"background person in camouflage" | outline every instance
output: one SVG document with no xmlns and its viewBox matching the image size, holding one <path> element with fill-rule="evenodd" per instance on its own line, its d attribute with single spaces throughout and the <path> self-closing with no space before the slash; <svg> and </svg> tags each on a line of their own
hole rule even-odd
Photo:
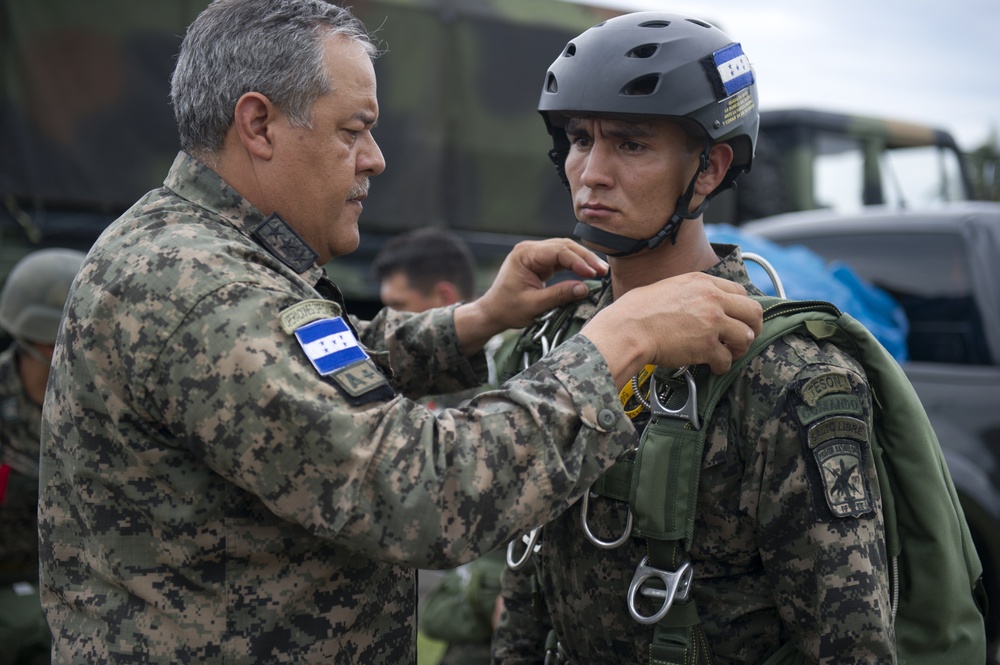
<svg viewBox="0 0 1000 665">
<path fill-rule="evenodd" d="M 59 322 L 71 283 L 84 257 L 81 252 L 67 249 L 46 249 L 36 251 L 23 258 L 13 267 L 0 292 L 0 328 L 14 340 L 0 355 L 0 535 L 0 665 L 35 665 L 49 662 L 50 634 L 40 605 L 38 587 L 38 533 L 37 526 L 40 429 L 42 420 L 42 405 Z"/>
<path fill-rule="evenodd" d="M 352 321 L 321 265 L 357 248 L 359 216 L 370 178 L 386 166 L 371 132 L 378 118 L 372 41 L 348 11 L 319 0 L 226 0 L 212 3 L 187 29 L 171 83 L 182 147 L 161 188 L 151 191 L 106 230 L 87 256 L 69 296 L 43 410 L 39 521 L 42 596 L 57 663 L 306 662 L 410 663 L 414 652 L 414 568 L 454 566 L 491 550 L 519 531 L 558 513 L 629 445 L 634 433 L 617 400 L 617 388 L 645 362 L 709 362 L 723 372 L 759 330 L 760 307 L 744 298 L 744 288 L 704 276 L 674 280 L 636 294 L 650 306 L 610 308 L 555 354 L 465 409 L 435 415 L 406 398 L 465 387 L 482 379 L 481 345 L 501 329 L 526 325 L 542 310 L 581 295 L 576 281 L 544 286 L 555 270 L 570 269 L 583 278 L 605 272 L 604 262 L 569 240 L 522 244 L 511 252 L 490 289 L 475 302 L 414 315 L 383 310 L 372 322 Z M 670 322 L 678 324 L 675 334 L 653 337 Z"/>
<path fill-rule="evenodd" d="M 751 362 L 721 400 L 709 423 L 689 554 L 694 573 L 691 591 L 715 663 L 762 663 L 789 640 L 808 663 L 895 663 L 884 534 L 876 472 L 868 442 L 871 429 L 871 400 L 864 373 L 844 351 L 799 335 L 786 335 Z M 558 150 L 585 245 L 609 252 L 610 277 L 604 291 L 577 308 L 578 317 L 598 316 L 634 290 L 654 281 L 698 270 L 725 278 L 752 289 L 737 246 L 711 246 L 701 216 L 707 201 L 750 166 L 758 126 L 756 83 L 741 48 L 723 32 L 700 21 L 673 14 L 650 12 L 617 17 L 574 38 L 548 70 L 539 106 Z M 543 662 L 548 628 L 554 628 L 563 663 L 649 663 L 653 626 L 636 622 L 627 609 L 626 594 L 637 566 L 649 552 L 647 540 L 633 535 L 618 548 L 600 549 L 584 535 L 578 506 L 544 525 L 535 564 L 503 573 L 504 612 L 495 636 L 494 659 L 503 665 Z M 596 538 L 609 543 L 625 533 L 629 503 L 591 495 L 588 524 Z M 843 460 L 854 460 L 849 474 L 824 464 L 813 451 L 823 431 L 837 429 Z M 638 429 L 649 419 L 649 410 L 633 398 L 625 404 Z M 652 617 L 660 604 L 640 605 L 641 614 Z M 849 494 L 851 511 L 834 502 Z"/>
<path fill-rule="evenodd" d="M 372 272 L 380 284 L 379 295 L 383 305 L 400 311 L 421 312 L 431 308 L 472 301 L 475 297 L 475 260 L 467 245 L 455 234 L 441 228 L 427 227 L 391 237 L 377 253 L 372 263 Z"/>
</svg>

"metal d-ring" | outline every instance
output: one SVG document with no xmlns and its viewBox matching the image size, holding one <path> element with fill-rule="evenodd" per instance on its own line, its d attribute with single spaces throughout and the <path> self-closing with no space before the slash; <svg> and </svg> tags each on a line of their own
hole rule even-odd
<svg viewBox="0 0 1000 665">
<path fill-rule="evenodd" d="M 689 369 L 685 367 L 678 370 L 675 376 L 683 374 L 687 384 L 688 394 L 685 404 L 676 410 L 666 407 L 660 399 L 658 392 L 654 375 L 650 376 L 650 394 L 651 412 L 653 417 L 662 416 L 688 420 L 696 431 L 700 429 L 700 422 L 697 409 L 697 391 L 694 379 Z"/>
<path fill-rule="evenodd" d="M 639 623 L 649 625 L 658 623 L 669 611 L 675 599 L 683 601 L 688 598 L 693 577 L 693 569 L 688 561 L 683 561 L 676 571 L 668 571 L 648 566 L 648 555 L 638 565 L 628 590 L 627 602 L 629 611 L 633 619 Z M 648 616 L 641 614 L 638 610 L 636 602 L 639 593 L 646 597 L 663 598 L 663 603 L 660 609 L 654 614 Z M 642 586 L 648 581 L 654 578 L 661 580 L 666 588 L 660 589 Z"/>
<path fill-rule="evenodd" d="M 537 542 L 542 526 L 533 528 L 528 534 L 523 534 L 520 540 L 526 544 L 526 549 L 524 554 L 520 559 L 515 561 L 514 556 L 514 550 L 517 540 L 512 540 L 508 545 L 506 559 L 507 566 L 512 570 L 518 570 L 523 567 L 530 558 L 532 554 L 539 551 L 541 546 Z"/>
<path fill-rule="evenodd" d="M 588 523 L 588 514 L 589 502 L 591 493 L 589 489 L 584 494 L 581 503 L 581 521 L 583 530 L 587 539 L 597 547 L 603 549 L 614 549 L 619 547 L 629 539 L 632 530 L 633 516 L 630 505 L 628 508 L 627 518 L 624 532 L 616 539 L 612 541 L 605 541 L 598 538 L 592 533 Z"/>
</svg>

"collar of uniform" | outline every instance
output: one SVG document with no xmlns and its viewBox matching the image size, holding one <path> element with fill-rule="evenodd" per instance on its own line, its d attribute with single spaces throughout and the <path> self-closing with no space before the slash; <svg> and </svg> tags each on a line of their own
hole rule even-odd
<svg viewBox="0 0 1000 665">
<path fill-rule="evenodd" d="M 218 215 L 254 242 L 262 246 L 287 266 L 314 284 L 323 273 L 321 268 L 315 264 L 316 253 L 289 225 L 276 214 L 267 218 L 213 170 L 186 152 L 180 151 L 176 157 L 164 182 L 164 186 L 179 196 Z"/>
<path fill-rule="evenodd" d="M 716 254 L 720 258 L 719 262 L 703 272 L 708 274 L 726 279 L 740 284 L 746 288 L 749 294 L 762 295 L 759 289 L 751 282 L 744 262 L 743 262 L 741 249 L 738 245 L 713 243 L 712 247 Z"/>
</svg>

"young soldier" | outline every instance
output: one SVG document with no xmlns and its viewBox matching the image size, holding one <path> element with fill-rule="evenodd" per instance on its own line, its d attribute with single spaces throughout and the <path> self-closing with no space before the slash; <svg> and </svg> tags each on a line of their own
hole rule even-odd
<svg viewBox="0 0 1000 665">
<path fill-rule="evenodd" d="M 871 429 L 871 399 L 865 375 L 853 359 L 837 347 L 795 334 L 774 342 L 743 370 L 703 427 L 708 428 L 694 516 L 693 539 L 668 568 L 649 563 L 659 544 L 632 532 L 627 483 L 615 498 L 609 473 L 580 504 L 542 527 L 539 548 L 521 568 L 505 571 L 502 592 L 505 609 L 494 642 L 494 661 L 503 665 L 531 663 L 763 663 L 786 644 L 808 662 L 895 663 L 886 554 L 876 473 L 867 440 Z M 661 279 L 698 271 L 730 279 L 753 291 L 737 246 L 712 246 L 706 238 L 702 214 L 709 201 L 751 166 L 758 125 L 756 77 L 740 45 L 720 30 L 698 19 L 651 11 L 620 16 L 592 28 L 571 41 L 546 74 L 539 107 L 554 142 L 553 157 L 570 190 L 578 223 L 576 233 L 588 247 L 607 252 L 611 269 L 603 288 L 573 313 L 580 322 L 605 310 L 635 290 Z M 653 401 L 671 402 L 672 393 L 652 394 L 644 371 L 621 394 L 638 432 L 645 428 Z M 827 460 L 815 452 L 822 436 L 836 436 L 838 455 Z M 656 616 L 668 597 L 676 606 L 660 626 Z M 679 583 L 676 595 L 664 591 L 660 579 Z M 807 407 L 817 399 L 825 411 L 819 419 Z"/>
</svg>

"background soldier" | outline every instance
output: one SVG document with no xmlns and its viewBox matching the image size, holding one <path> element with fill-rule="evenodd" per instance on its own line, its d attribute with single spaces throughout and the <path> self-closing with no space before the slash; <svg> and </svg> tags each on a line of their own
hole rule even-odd
<svg viewBox="0 0 1000 665">
<path fill-rule="evenodd" d="M 467 245 L 455 234 L 440 228 L 427 227 L 391 237 L 373 259 L 372 271 L 380 286 L 380 299 L 383 305 L 400 311 L 421 312 L 431 308 L 472 301 L 476 295 L 475 280 L 476 262 Z"/>
<path fill-rule="evenodd" d="M 14 342 L 0 354 L 0 534 L 0 664 L 33 665 L 49 662 L 50 634 L 38 598 L 38 461 L 43 399 L 59 322 L 71 283 L 84 257 L 83 253 L 66 249 L 37 250 L 20 260 L 9 274 L 0 293 L 0 327 Z"/>
</svg>

